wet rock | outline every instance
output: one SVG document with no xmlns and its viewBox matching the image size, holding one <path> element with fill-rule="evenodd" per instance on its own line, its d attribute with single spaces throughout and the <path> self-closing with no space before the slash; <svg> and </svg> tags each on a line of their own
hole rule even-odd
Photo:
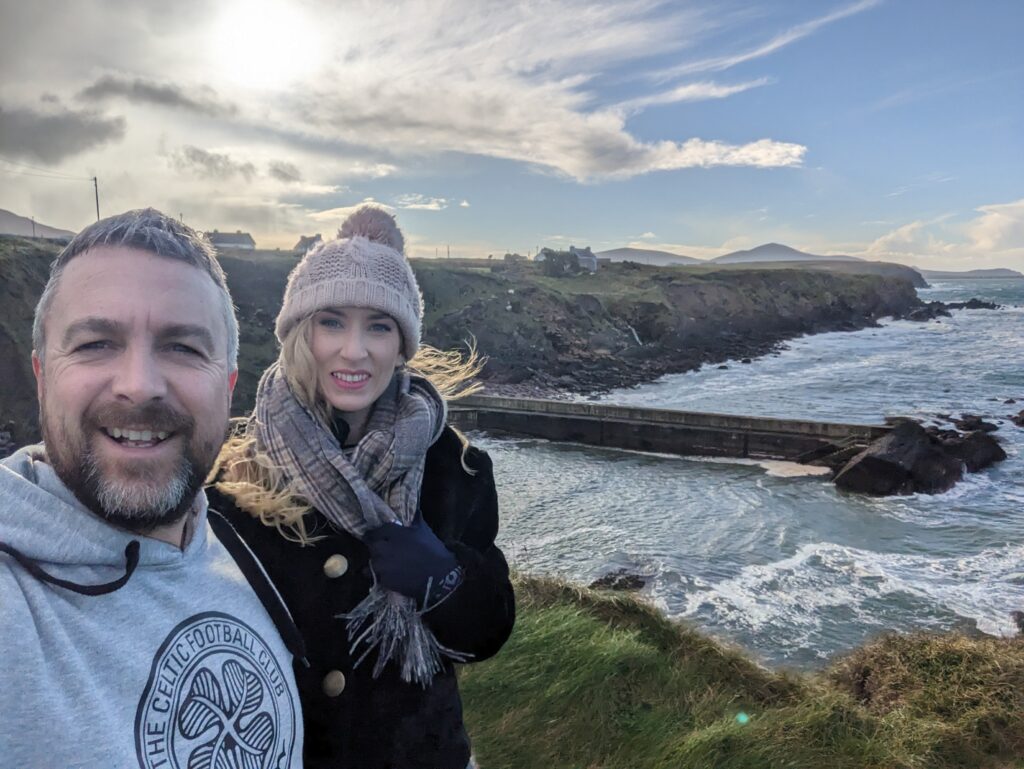
<svg viewBox="0 0 1024 769">
<path fill-rule="evenodd" d="M 1015 611 L 1017 610 L 1009 612 L 1011 617 L 1014 621 L 1017 627 L 1020 634 L 1024 635 L 1024 611 Z"/>
<path fill-rule="evenodd" d="M 752 360 L 749 358 L 744 358 L 740 361 L 741 363 L 742 364 L 751 364 Z"/>
<path fill-rule="evenodd" d="M 942 440 L 943 446 L 947 453 L 962 460 L 969 472 L 977 472 L 990 466 L 996 462 L 1005 460 L 1007 455 L 995 438 L 983 431 L 976 431 L 964 436 Z"/>
<path fill-rule="evenodd" d="M 947 303 L 946 308 L 953 310 L 953 309 L 960 310 L 962 309 L 973 310 L 981 309 L 992 310 L 1002 309 L 1000 305 L 991 302 L 987 302 L 977 298 L 973 298 L 965 302 L 959 302 Z"/>
<path fill-rule="evenodd" d="M 1018 401 L 1012 398 L 1006 399 L 1008 400 L 1003 401 L 1004 405 L 1009 405 L 1014 404 Z"/>
<path fill-rule="evenodd" d="M 951 317 L 951 314 L 944 303 L 937 301 L 933 301 L 913 310 L 904 316 L 907 320 L 922 322 L 936 319 L 940 317 Z"/>
<path fill-rule="evenodd" d="M 717 366 L 717 369 L 721 370 L 725 370 L 729 369 L 729 366 L 724 364 Z"/>
<path fill-rule="evenodd" d="M 878 495 L 921 493 L 941 493 L 949 489 L 962 478 L 964 464 L 962 460 L 947 453 L 927 433 L 923 427 L 915 422 L 908 420 L 896 425 L 889 434 L 879 439 L 850 460 L 837 475 L 834 481 L 839 488 L 849 491 Z"/>
<path fill-rule="evenodd" d="M 1008 417 L 1013 423 L 1019 427 L 1024 427 L 1024 409 L 1016 415 Z"/>
<path fill-rule="evenodd" d="M 954 425 L 960 430 L 967 432 L 981 430 L 985 432 L 993 432 L 999 429 L 997 426 L 989 422 L 985 422 L 981 416 L 964 413 L 959 420 L 952 420 Z"/>
<path fill-rule="evenodd" d="M 633 591 L 642 589 L 646 583 L 646 578 L 631 572 L 624 568 L 620 569 L 605 575 L 592 582 L 589 587 L 592 589 L 599 589 L 625 591 Z"/>
</svg>

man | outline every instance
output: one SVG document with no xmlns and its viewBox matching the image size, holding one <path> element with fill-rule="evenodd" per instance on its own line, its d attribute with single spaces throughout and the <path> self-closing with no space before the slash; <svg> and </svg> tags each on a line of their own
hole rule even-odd
<svg viewBox="0 0 1024 769">
<path fill-rule="evenodd" d="M 24 448 L 0 465 L 0 768 L 94 768 L 293 767 L 302 765 L 301 715 L 292 670 L 288 619 L 271 587 L 256 595 L 245 577 L 260 570 L 213 512 L 208 516 L 202 484 L 224 439 L 237 369 L 238 329 L 225 278 L 209 244 L 190 229 L 150 208 L 101 220 L 77 235 L 54 263 L 34 318 L 33 359 L 44 445 Z"/>
</svg>

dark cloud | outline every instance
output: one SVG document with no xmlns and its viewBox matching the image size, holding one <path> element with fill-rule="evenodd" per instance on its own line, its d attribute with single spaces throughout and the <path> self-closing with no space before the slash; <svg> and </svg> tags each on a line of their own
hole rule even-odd
<svg viewBox="0 0 1024 769">
<path fill-rule="evenodd" d="M 120 140 L 124 136 L 126 124 L 123 117 L 109 117 L 90 111 L 56 110 L 41 112 L 26 108 L 0 109 L 0 154 L 12 157 L 40 160 L 47 163 L 55 163 L 110 141 Z"/>
<path fill-rule="evenodd" d="M 172 167 L 180 171 L 193 173 L 203 178 L 224 180 L 239 176 L 243 177 L 247 182 L 252 180 L 256 173 L 256 167 L 250 162 L 240 162 L 233 159 L 228 155 L 209 151 L 190 145 L 186 145 L 173 153 L 170 158 L 170 163 Z"/>
<path fill-rule="evenodd" d="M 143 103 L 172 108 L 178 108 L 213 117 L 235 115 L 238 110 L 234 104 L 221 101 L 214 90 L 205 86 L 190 92 L 175 84 L 154 82 L 140 78 L 130 79 L 110 75 L 106 75 L 78 93 L 78 99 L 93 101 L 102 101 L 114 98 L 123 98 L 134 103 Z"/>
<path fill-rule="evenodd" d="M 302 176 L 300 170 L 294 164 L 283 161 L 273 161 L 269 164 L 268 171 L 270 176 L 282 182 L 291 183 L 302 181 Z"/>
</svg>

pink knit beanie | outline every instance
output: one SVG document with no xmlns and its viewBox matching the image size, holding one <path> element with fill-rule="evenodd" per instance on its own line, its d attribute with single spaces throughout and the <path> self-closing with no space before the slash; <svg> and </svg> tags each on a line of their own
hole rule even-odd
<svg viewBox="0 0 1024 769">
<path fill-rule="evenodd" d="M 350 306 L 376 309 L 391 316 L 399 326 L 403 342 L 403 355 L 410 360 L 419 348 L 422 317 L 422 299 L 415 276 L 404 254 L 404 238 L 393 217 L 381 208 L 363 205 L 349 216 L 341 226 L 337 239 L 325 242 L 310 250 L 290 273 L 282 307 L 276 321 L 275 334 L 281 343 L 293 327 L 303 318 L 321 309 Z"/>
</svg>

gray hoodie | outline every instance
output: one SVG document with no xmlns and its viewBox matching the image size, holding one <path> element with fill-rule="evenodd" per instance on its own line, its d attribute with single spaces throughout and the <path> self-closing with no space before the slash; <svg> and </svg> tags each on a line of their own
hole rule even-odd
<svg viewBox="0 0 1024 769">
<path fill-rule="evenodd" d="M 223 766 L 264 769 L 302 766 L 302 720 L 290 654 L 272 620 L 237 565 L 208 526 L 205 494 L 197 499 L 195 532 L 185 549 L 116 529 L 85 509 L 42 459 L 41 447 L 29 447 L 0 462 L 0 769 L 212 769 Z M 129 568 L 135 550 L 138 566 Z"/>
</svg>

